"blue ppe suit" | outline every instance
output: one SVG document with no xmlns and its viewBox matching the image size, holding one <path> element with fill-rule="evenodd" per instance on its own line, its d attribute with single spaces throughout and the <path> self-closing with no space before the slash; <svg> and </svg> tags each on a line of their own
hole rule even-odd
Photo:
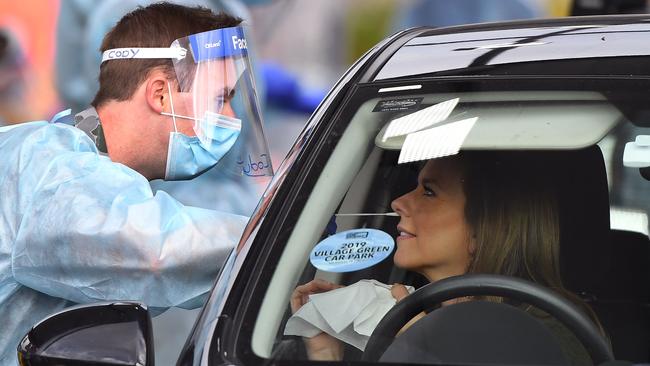
<svg viewBox="0 0 650 366">
<path fill-rule="evenodd" d="M 154 195 L 146 178 L 124 165 L 111 162 L 108 157 L 100 155 L 91 139 L 80 129 L 60 123 L 31 122 L 0 128 L 0 365 L 16 365 L 16 347 L 21 337 L 39 320 L 72 304 L 108 300 L 139 300 L 151 307 L 163 308 L 177 306 L 189 308 L 201 305 L 227 255 L 240 238 L 248 217 L 181 205 L 165 192 L 159 191 Z"/>
</svg>

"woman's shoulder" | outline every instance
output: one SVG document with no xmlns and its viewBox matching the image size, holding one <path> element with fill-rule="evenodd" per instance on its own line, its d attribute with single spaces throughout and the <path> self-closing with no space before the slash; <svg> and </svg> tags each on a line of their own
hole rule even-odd
<svg viewBox="0 0 650 366">
<path fill-rule="evenodd" d="M 593 364 L 588 352 L 573 332 L 570 331 L 565 325 L 555 318 L 542 310 L 532 307 L 525 310 L 544 324 L 556 337 L 556 338 L 560 343 L 560 347 L 572 365 L 589 365 Z"/>
</svg>

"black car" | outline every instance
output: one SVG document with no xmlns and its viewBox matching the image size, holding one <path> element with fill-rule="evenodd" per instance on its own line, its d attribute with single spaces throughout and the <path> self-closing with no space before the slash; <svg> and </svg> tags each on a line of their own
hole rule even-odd
<svg viewBox="0 0 650 366">
<path fill-rule="evenodd" d="M 344 345 L 343 361 L 347 364 L 375 362 L 456 364 L 575 364 L 541 320 L 549 317 L 586 351 L 591 363 L 604 364 L 617 360 L 632 363 L 650 363 L 650 241 L 647 234 L 650 203 L 650 15 L 554 19 L 405 30 L 380 42 L 347 71 L 316 111 L 275 175 L 238 245 L 223 268 L 179 358 L 178 365 L 212 365 L 311 364 L 303 338 L 287 331 L 292 314 L 291 297 L 296 287 L 317 278 L 348 287 L 368 278 L 387 284 L 402 283 L 420 289 L 399 302 L 365 334 L 358 315 L 340 332 L 354 331 L 362 346 Z M 516 173 L 513 178 L 483 194 L 501 194 L 508 202 L 521 203 L 520 190 L 532 186 L 550 196 L 559 244 L 556 255 L 562 286 L 551 289 L 540 280 L 475 270 L 436 282 L 394 265 L 394 236 L 401 246 L 416 234 L 402 228 L 404 212 L 393 200 L 423 184 L 418 177 L 424 161 L 458 155 L 479 157 L 491 176 Z M 38 323 L 18 347 L 20 364 L 110 364 L 153 365 L 150 321 L 144 304 L 114 303 L 73 308 Z M 311 317 L 349 316 L 356 302 L 338 299 Z M 503 220 L 498 228 L 506 239 L 516 222 Z M 418 314 L 426 315 L 396 337 L 405 323 Z M 421 194 L 427 199 L 436 194 L 427 188 Z"/>
</svg>

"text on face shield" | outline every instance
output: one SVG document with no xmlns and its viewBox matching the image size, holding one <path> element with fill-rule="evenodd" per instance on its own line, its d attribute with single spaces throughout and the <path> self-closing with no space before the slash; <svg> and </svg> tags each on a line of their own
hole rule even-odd
<svg viewBox="0 0 650 366">
<path fill-rule="evenodd" d="M 236 49 L 247 49 L 247 42 L 245 38 L 239 38 L 235 35 L 233 35 L 232 38 L 233 48 Z"/>
</svg>

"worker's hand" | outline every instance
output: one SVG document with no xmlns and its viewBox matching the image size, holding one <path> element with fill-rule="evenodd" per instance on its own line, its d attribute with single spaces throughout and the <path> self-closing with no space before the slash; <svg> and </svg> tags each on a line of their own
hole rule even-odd
<svg viewBox="0 0 650 366">
<path fill-rule="evenodd" d="M 306 348 L 308 356 L 310 360 L 341 360 L 343 357 L 343 343 L 326 333 L 323 332 L 311 338 L 303 338 Z M 319 279 L 316 279 L 303 285 L 297 286 L 290 298 L 292 313 L 294 313 L 309 301 L 308 296 L 311 294 L 326 292 L 343 287 L 343 286 Z"/>
</svg>

